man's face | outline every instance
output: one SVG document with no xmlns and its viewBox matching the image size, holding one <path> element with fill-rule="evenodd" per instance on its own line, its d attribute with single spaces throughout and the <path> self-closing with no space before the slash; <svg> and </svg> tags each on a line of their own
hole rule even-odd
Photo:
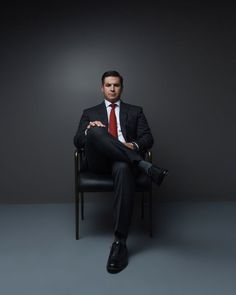
<svg viewBox="0 0 236 295">
<path fill-rule="evenodd" d="M 120 82 L 120 78 L 118 77 L 109 76 L 104 79 L 104 82 L 101 89 L 104 95 L 105 99 L 112 103 L 113 103 L 119 100 L 122 91 L 122 87 Z"/>
</svg>

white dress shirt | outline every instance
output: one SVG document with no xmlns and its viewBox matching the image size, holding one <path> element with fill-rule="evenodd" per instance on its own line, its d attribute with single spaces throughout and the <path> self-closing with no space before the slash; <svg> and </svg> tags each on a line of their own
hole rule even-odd
<svg viewBox="0 0 236 295">
<path fill-rule="evenodd" d="M 120 120 L 120 100 L 116 101 L 118 102 L 115 102 L 116 105 L 115 110 L 117 125 L 118 140 L 122 142 L 125 142 L 125 140 L 122 133 L 121 129 Z M 105 102 L 107 112 L 108 120 L 108 124 L 109 122 L 110 115 L 111 109 L 112 109 L 110 105 L 111 105 L 111 102 L 110 102 L 106 100 L 104 100 Z"/>
</svg>

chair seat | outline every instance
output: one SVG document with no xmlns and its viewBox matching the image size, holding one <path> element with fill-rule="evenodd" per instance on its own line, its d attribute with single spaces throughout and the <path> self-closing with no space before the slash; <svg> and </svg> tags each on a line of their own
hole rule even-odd
<svg viewBox="0 0 236 295">
<path fill-rule="evenodd" d="M 90 172 L 80 172 L 79 177 L 79 191 L 88 192 L 108 192 L 113 191 L 113 181 L 111 176 L 107 175 L 97 174 Z M 136 186 L 135 190 L 138 192 L 149 191 L 151 186 L 150 187 L 150 182 L 151 182 L 148 176 L 143 173 L 140 173 L 136 178 Z"/>
</svg>

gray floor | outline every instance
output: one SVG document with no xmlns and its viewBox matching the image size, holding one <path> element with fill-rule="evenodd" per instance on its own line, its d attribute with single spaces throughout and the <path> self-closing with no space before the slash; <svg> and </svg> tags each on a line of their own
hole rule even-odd
<svg viewBox="0 0 236 295">
<path fill-rule="evenodd" d="M 0 294 L 5 295 L 22 294 L 26 295 L 83 294 L 169 294 L 193 295 L 206 294 L 236 294 L 236 281 L 235 277 L 236 269 L 236 235 L 235 231 L 236 217 L 236 202 L 219 202 L 215 203 L 195 202 L 162 203 L 154 207 L 155 217 L 154 227 L 155 235 L 153 239 L 149 238 L 146 231 L 145 223 L 139 220 L 136 208 L 133 220 L 128 246 L 130 253 L 130 259 L 128 267 L 121 273 L 113 275 L 107 273 L 105 267 L 112 239 L 111 232 L 111 218 L 108 207 L 89 202 L 86 207 L 86 218 L 81 227 L 81 239 L 76 241 L 74 235 L 74 204 L 16 205 L 0 205 L 0 232 L 1 236 L 0 251 Z"/>
</svg>

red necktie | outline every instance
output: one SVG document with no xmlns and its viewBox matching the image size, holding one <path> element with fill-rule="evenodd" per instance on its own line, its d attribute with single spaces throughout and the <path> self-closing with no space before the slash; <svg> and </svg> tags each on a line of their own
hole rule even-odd
<svg viewBox="0 0 236 295">
<path fill-rule="evenodd" d="M 113 103 L 114 104 L 110 104 L 111 109 L 112 108 L 110 113 L 109 124 L 109 133 L 115 137 L 117 138 L 118 137 L 117 128 L 117 123 L 116 119 L 115 108 L 117 105 Z"/>
</svg>

